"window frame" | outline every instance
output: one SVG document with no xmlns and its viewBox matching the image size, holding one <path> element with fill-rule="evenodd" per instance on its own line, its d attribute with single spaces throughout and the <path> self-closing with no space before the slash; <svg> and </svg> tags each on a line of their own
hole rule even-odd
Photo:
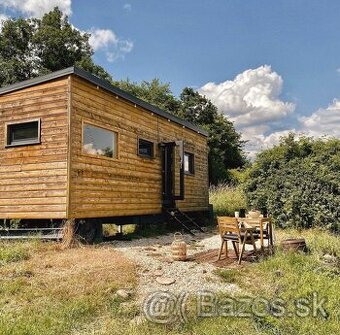
<svg viewBox="0 0 340 335">
<path fill-rule="evenodd" d="M 5 142 L 5 148 L 19 147 L 22 146 L 38 145 L 41 144 L 41 120 L 39 117 L 38 119 L 20 120 L 21 121 L 10 122 L 6 122 L 5 125 L 5 138 L 4 136 Z M 36 139 L 26 140 L 19 142 L 10 143 L 10 139 L 11 135 L 10 127 L 23 124 L 31 123 L 33 122 L 37 122 L 38 128 L 38 132 L 37 137 Z"/>
<path fill-rule="evenodd" d="M 183 162 L 183 166 L 184 174 L 190 176 L 194 176 L 195 174 L 195 158 L 194 153 L 189 152 L 185 151 L 184 153 Z M 186 171 L 185 168 L 185 156 L 188 156 L 189 158 L 189 171 Z M 192 164 L 192 168 L 190 171 L 190 161 Z M 191 156 L 191 161 L 190 159 Z"/>
<path fill-rule="evenodd" d="M 153 141 L 145 139 L 146 138 L 138 137 L 137 140 L 137 155 L 142 158 L 145 159 L 149 159 L 151 160 L 155 158 L 155 143 Z M 143 141 L 148 143 L 152 145 L 152 152 L 151 156 L 142 154 L 141 155 L 139 150 L 140 148 L 140 141 Z"/>
<path fill-rule="evenodd" d="M 91 120 L 84 119 L 82 120 L 81 139 L 81 154 L 88 157 L 95 158 L 104 159 L 112 161 L 113 160 L 117 160 L 120 158 L 119 145 L 120 135 L 119 131 L 115 128 L 103 125 L 98 123 Z M 102 155 L 92 154 L 84 152 L 83 148 L 84 146 L 84 128 L 85 124 L 105 130 L 109 131 L 115 134 L 116 134 L 116 139 L 115 148 L 116 154 L 114 157 L 110 157 Z"/>
</svg>

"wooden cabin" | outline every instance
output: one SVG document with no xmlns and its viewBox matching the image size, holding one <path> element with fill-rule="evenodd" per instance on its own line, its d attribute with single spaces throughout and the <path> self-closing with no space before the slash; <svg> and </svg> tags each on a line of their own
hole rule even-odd
<svg viewBox="0 0 340 335">
<path fill-rule="evenodd" d="M 95 219 L 128 218 L 161 214 L 167 208 L 178 208 L 184 212 L 203 212 L 208 210 L 208 161 L 207 132 L 123 91 L 79 68 L 73 67 L 0 89 L 0 219 Z"/>
</svg>

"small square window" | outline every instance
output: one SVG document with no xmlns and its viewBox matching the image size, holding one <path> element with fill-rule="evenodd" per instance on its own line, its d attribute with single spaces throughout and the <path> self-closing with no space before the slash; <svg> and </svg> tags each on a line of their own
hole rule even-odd
<svg viewBox="0 0 340 335">
<path fill-rule="evenodd" d="M 153 158 L 154 156 L 154 143 L 143 139 L 139 139 L 138 142 L 138 155 L 145 158 Z"/>
<path fill-rule="evenodd" d="M 194 155 L 191 153 L 189 153 L 185 152 L 184 157 L 184 172 L 187 174 L 193 175 L 194 173 Z"/>
<path fill-rule="evenodd" d="M 35 144 L 40 144 L 40 120 L 33 120 L 35 121 L 30 121 L 19 123 L 7 124 L 7 141 L 6 146 L 17 146 Z"/>
<path fill-rule="evenodd" d="M 117 133 L 107 129 L 95 126 L 90 124 L 84 123 L 83 128 L 83 153 L 98 156 L 102 156 L 112 158 L 117 158 Z"/>
</svg>

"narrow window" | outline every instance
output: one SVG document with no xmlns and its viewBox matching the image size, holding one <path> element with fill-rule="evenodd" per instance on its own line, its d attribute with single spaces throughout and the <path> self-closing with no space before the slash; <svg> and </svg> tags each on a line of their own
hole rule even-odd
<svg viewBox="0 0 340 335">
<path fill-rule="evenodd" d="M 143 139 L 139 139 L 138 142 L 138 155 L 142 157 L 149 158 L 153 158 L 154 156 L 154 143 Z"/>
<path fill-rule="evenodd" d="M 187 174 L 193 175 L 194 173 L 194 155 L 191 153 L 189 153 L 185 152 L 184 157 L 184 172 Z"/>
<path fill-rule="evenodd" d="M 83 152 L 91 155 L 108 157 L 113 158 L 117 158 L 117 133 L 110 130 L 95 126 L 90 124 L 84 123 L 83 128 Z"/>
<path fill-rule="evenodd" d="M 34 120 L 20 123 L 7 124 L 7 142 L 6 146 L 15 146 L 35 144 L 40 144 L 40 120 Z"/>
</svg>

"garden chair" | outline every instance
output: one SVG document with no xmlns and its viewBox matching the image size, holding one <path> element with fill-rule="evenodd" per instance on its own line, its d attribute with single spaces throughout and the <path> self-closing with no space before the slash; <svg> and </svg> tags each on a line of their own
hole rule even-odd
<svg viewBox="0 0 340 335">
<path fill-rule="evenodd" d="M 241 264 L 242 257 L 245 249 L 245 245 L 249 244 L 253 245 L 254 251 L 256 254 L 256 246 L 255 242 L 259 237 L 253 234 L 255 228 L 251 227 L 239 227 L 239 223 L 235 217 L 217 217 L 219 231 L 221 238 L 221 245 L 218 256 L 218 260 L 220 260 L 224 248 L 225 250 L 225 257 L 228 257 L 228 240 L 232 243 L 236 256 L 238 259 L 238 264 Z"/>
<path fill-rule="evenodd" d="M 242 219 L 245 224 L 249 226 L 254 227 L 256 235 L 259 235 L 261 243 L 261 247 L 262 251 L 264 249 L 264 245 L 263 241 L 266 240 L 268 241 L 268 247 L 273 248 L 273 230 L 271 218 L 267 218 L 259 217 L 258 219 L 250 218 L 246 218 Z"/>
</svg>

